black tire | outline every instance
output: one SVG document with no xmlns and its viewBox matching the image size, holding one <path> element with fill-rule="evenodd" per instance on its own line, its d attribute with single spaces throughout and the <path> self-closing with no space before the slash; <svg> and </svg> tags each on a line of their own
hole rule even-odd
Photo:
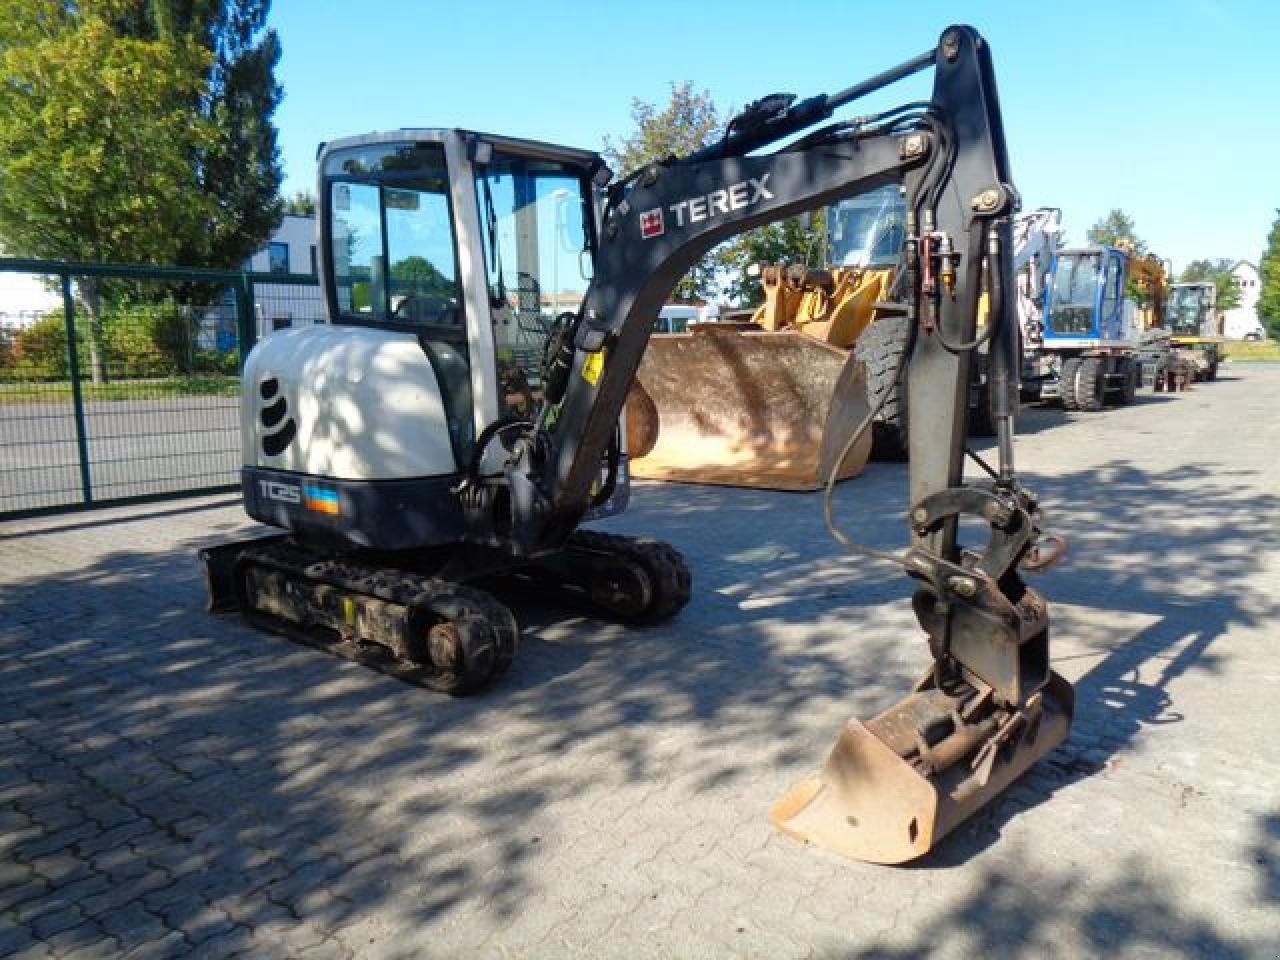
<svg viewBox="0 0 1280 960">
<path fill-rule="evenodd" d="M 1089 412 L 1097 412 L 1103 409 L 1105 401 L 1105 367 L 1102 358 L 1094 357 L 1084 357 L 1076 369 L 1074 391 L 1078 410 Z"/>
<path fill-rule="evenodd" d="M 1118 400 L 1121 405 L 1129 405 L 1135 402 L 1140 378 L 1139 370 L 1136 365 L 1129 365 L 1126 369 L 1122 385 L 1118 393 Z"/>
<path fill-rule="evenodd" d="M 908 443 L 908 425 L 907 394 L 904 379 L 896 378 L 909 337 L 908 321 L 905 316 L 889 315 L 878 318 L 865 330 L 855 343 L 855 355 L 865 366 L 868 404 L 873 408 L 884 398 L 884 404 L 872 426 L 872 460 L 899 462 L 907 459 Z"/>
<path fill-rule="evenodd" d="M 1078 411 L 1079 407 L 1076 391 L 1079 367 L 1082 361 L 1080 357 L 1067 357 L 1061 364 L 1059 375 L 1060 396 L 1063 408 L 1069 411 Z"/>
</svg>

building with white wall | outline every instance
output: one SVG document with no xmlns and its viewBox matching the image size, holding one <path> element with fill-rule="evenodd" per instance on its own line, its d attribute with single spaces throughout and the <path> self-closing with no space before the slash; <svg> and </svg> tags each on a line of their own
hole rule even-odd
<svg viewBox="0 0 1280 960">
<path fill-rule="evenodd" d="M 1231 269 L 1236 285 L 1240 291 L 1240 304 L 1224 312 L 1223 334 L 1229 339 L 1241 339 L 1256 331 L 1261 332 L 1262 328 L 1256 310 L 1260 294 L 1260 275 L 1257 267 L 1246 261 L 1239 261 Z"/>
<path fill-rule="evenodd" d="M 320 287 L 313 283 L 273 283 L 259 280 L 253 285 L 258 338 L 264 337 L 277 330 L 325 322 L 324 298 Z M 318 271 L 316 217 L 286 214 L 266 245 L 247 260 L 243 268 L 251 272 L 316 276 Z"/>
<path fill-rule="evenodd" d="M 22 329 L 30 326 L 49 312 L 62 309 L 63 304 L 56 277 L 44 277 L 23 273 L 0 272 L 0 326 L 9 329 Z"/>
</svg>

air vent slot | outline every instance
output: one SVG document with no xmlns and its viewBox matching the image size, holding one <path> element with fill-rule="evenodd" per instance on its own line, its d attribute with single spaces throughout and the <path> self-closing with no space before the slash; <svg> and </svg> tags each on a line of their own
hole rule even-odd
<svg viewBox="0 0 1280 960">
<path fill-rule="evenodd" d="M 258 389 L 264 403 L 259 412 L 259 419 L 265 431 L 262 437 L 261 443 L 264 454 L 269 457 L 279 456 L 291 444 L 297 431 L 295 419 L 288 417 L 288 404 L 284 395 L 280 394 L 280 385 L 277 377 L 267 377 L 260 382 Z"/>
<path fill-rule="evenodd" d="M 270 457 L 278 456 L 289 446 L 296 434 L 296 423 L 291 417 L 278 432 L 264 435 L 262 441 L 262 447 L 265 454 Z"/>
<path fill-rule="evenodd" d="M 287 412 L 287 404 L 284 397 L 279 397 L 275 402 L 261 408 L 260 417 L 263 426 L 269 429 L 274 428 L 280 424 Z"/>
</svg>

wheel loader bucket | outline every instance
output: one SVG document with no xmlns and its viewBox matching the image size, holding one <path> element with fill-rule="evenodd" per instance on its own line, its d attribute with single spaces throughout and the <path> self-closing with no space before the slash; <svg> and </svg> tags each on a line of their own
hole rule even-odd
<svg viewBox="0 0 1280 960">
<path fill-rule="evenodd" d="M 816 489 L 823 485 L 835 460 L 866 401 L 832 409 L 832 396 L 850 353 L 798 333 L 749 331 L 727 326 L 706 325 L 689 334 L 658 334 L 651 338 L 626 406 L 628 446 L 633 476 L 651 479 L 799 491 Z M 840 479 L 855 476 L 863 470 L 870 453 L 870 431 L 840 464 Z"/>
<path fill-rule="evenodd" d="M 918 690 L 866 724 L 854 719 L 846 725 L 820 773 L 796 784 L 772 807 L 770 818 L 783 832 L 853 859 L 882 864 L 902 864 L 929 852 L 947 834 L 1001 792 L 1034 763 L 1065 740 L 1069 732 L 1075 696 L 1069 684 L 1053 672 L 1046 686 L 1033 697 L 1022 721 L 1012 724 L 1003 741 L 991 742 L 1002 720 L 999 712 L 987 718 L 987 723 L 961 728 L 951 735 L 957 740 L 915 753 L 911 745 L 926 720 L 936 720 L 936 691 Z"/>
</svg>

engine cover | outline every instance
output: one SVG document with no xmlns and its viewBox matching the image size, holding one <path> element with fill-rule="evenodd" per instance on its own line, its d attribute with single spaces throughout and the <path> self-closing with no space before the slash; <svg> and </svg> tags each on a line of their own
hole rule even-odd
<svg viewBox="0 0 1280 960">
<path fill-rule="evenodd" d="M 241 416 L 243 466 L 343 480 L 364 481 L 413 479 L 457 474 L 459 468 L 450 438 L 450 426 L 436 373 L 421 345 L 412 334 L 352 326 L 320 325 L 277 333 L 257 344 L 244 364 Z M 469 421 L 471 409 L 457 411 Z"/>
</svg>

